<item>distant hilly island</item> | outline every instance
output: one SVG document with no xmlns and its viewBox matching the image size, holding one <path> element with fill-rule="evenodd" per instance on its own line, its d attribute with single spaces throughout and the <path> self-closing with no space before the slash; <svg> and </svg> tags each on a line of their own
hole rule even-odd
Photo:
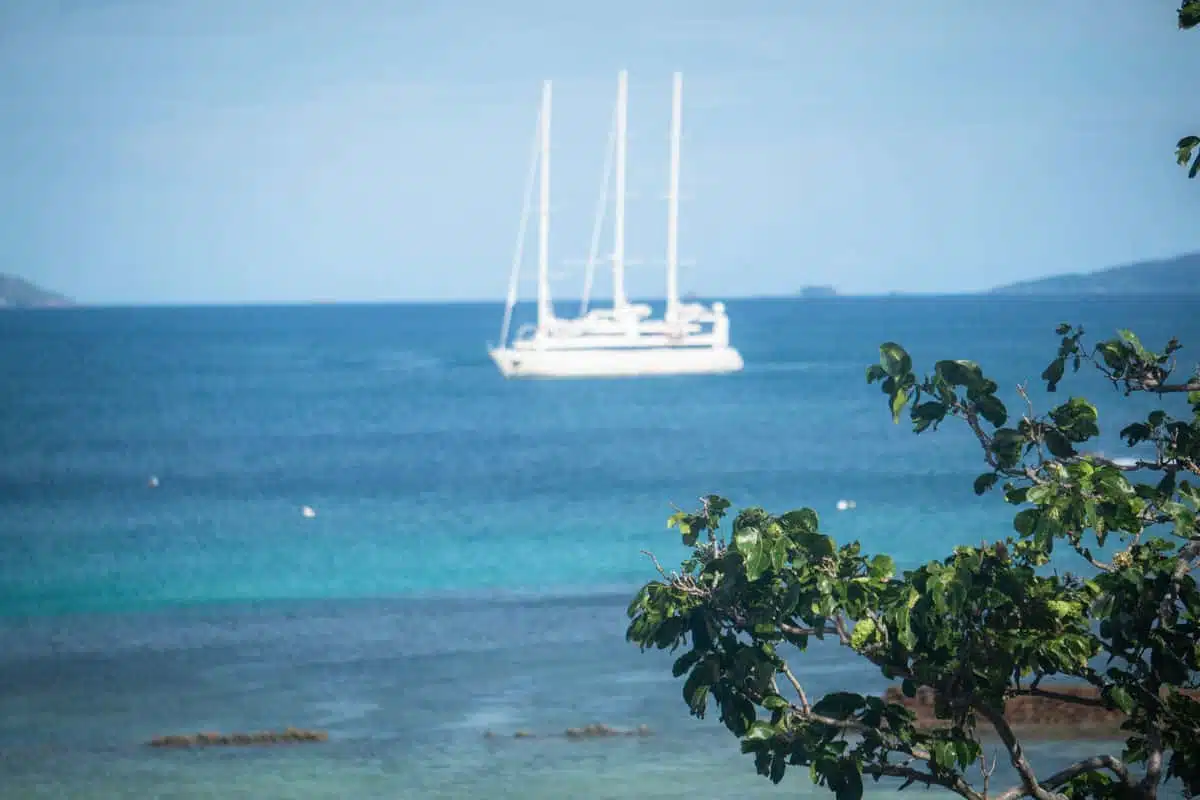
<svg viewBox="0 0 1200 800">
<path fill-rule="evenodd" d="M 74 302 L 66 296 L 41 288 L 26 280 L 13 275 L 0 273 L 0 309 L 9 308 L 44 308 L 73 306 Z"/>
<path fill-rule="evenodd" d="M 1065 274 L 1023 281 L 995 288 L 986 293 L 996 295 L 1047 296 L 1184 294 L 1200 296 L 1200 252 L 1160 260 L 1145 261 L 1083 273 Z"/>
<path fill-rule="evenodd" d="M 1042 297 L 1075 297 L 1109 295 L 1200 295 L 1200 252 L 1164 259 L 1143 261 L 1081 273 L 1069 273 L 1026 280 L 963 295 L 992 295 Z M 801 298 L 823 298 L 840 296 L 831 286 L 804 286 L 795 295 Z M 919 294 L 893 290 L 887 297 L 913 297 Z"/>
<path fill-rule="evenodd" d="M 1200 295 L 1200 252 L 1165 259 L 1144 261 L 1082 273 L 1063 274 L 1022 281 L 993 288 L 980 293 L 989 295 L 1059 297 L 1173 294 Z M 37 286 L 15 275 L 0 273 L 0 309 L 68 307 L 76 305 L 69 297 Z M 827 286 L 803 287 L 798 295 L 807 298 L 838 296 L 835 288 Z M 892 293 L 900 297 L 904 293 Z"/>
</svg>

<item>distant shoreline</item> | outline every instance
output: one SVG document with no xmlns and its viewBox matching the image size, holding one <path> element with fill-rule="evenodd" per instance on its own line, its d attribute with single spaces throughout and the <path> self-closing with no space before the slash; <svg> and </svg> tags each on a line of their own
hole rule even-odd
<svg viewBox="0 0 1200 800">
<path fill-rule="evenodd" d="M 1164 291 L 1155 293 L 1117 294 L 1095 293 L 1040 293 L 1036 294 L 975 292 L 971 293 L 925 293 L 841 294 L 830 297 L 802 297 L 792 294 L 748 295 L 724 295 L 719 297 L 725 302 L 775 302 L 817 304 L 834 304 L 843 302 L 884 301 L 955 301 L 986 300 L 992 302 L 1027 302 L 1071 300 L 1081 302 L 1123 302 L 1152 299 L 1193 300 L 1200 302 L 1200 292 Z M 503 307 L 505 301 L 492 299 L 419 299 L 400 300 L 282 301 L 165 303 L 74 303 L 70 305 L 25 307 L 0 306 L 0 312 L 94 310 L 180 310 L 254 308 L 322 308 L 331 310 L 343 307 L 387 307 L 476 306 L 482 308 Z M 636 303 L 663 304 L 663 299 L 632 298 Z M 578 299 L 564 298 L 556 302 L 567 308 L 578 303 Z M 522 299 L 523 303 L 532 304 L 533 299 Z M 607 301 L 593 300 L 602 304 Z"/>
<path fill-rule="evenodd" d="M 915 291 L 891 290 L 868 294 L 843 293 L 830 284 L 809 284 L 796 290 L 777 293 L 740 295 L 720 293 L 712 295 L 690 291 L 685 299 L 723 300 L 784 300 L 814 302 L 833 302 L 845 300 L 910 300 L 988 297 L 995 300 L 1010 297 L 1023 300 L 1129 300 L 1138 297 L 1200 297 L 1200 253 L 1187 253 L 1171 258 L 1139 261 L 1089 272 L 1074 272 L 1029 279 L 986 289 L 969 291 Z M 504 299 L 435 299 L 431 297 L 379 300 L 335 300 L 324 296 L 306 300 L 240 302 L 139 302 L 99 303 L 77 302 L 66 296 L 36 286 L 23 278 L 0 273 L 0 311 L 29 311 L 50 308 L 202 308 L 340 306 L 503 306 Z M 638 296 L 637 302 L 662 303 L 661 296 L 648 300 Z M 594 303 L 610 303 L 612 298 L 595 296 Z M 533 302 L 527 297 L 521 297 L 520 302 Z"/>
<path fill-rule="evenodd" d="M 831 302 L 862 300 L 893 300 L 1001 298 L 1087 301 L 1108 299 L 1125 301 L 1137 298 L 1171 297 L 1200 298 L 1200 252 L 1171 258 L 1133 263 L 1082 273 L 1059 274 L 1016 282 L 981 290 L 946 292 L 929 292 L 893 290 L 870 293 L 844 293 L 831 285 L 807 285 L 793 291 L 766 294 L 688 293 L 687 300 L 757 301 L 764 300 Z M 106 303 L 77 302 L 63 295 L 40 288 L 21 278 L 0 273 L 0 311 L 78 308 L 161 308 L 268 307 L 296 307 L 473 305 L 492 307 L 503 305 L 502 297 L 469 299 L 429 298 L 339 300 L 323 297 L 304 300 L 237 302 L 203 301 L 198 302 Z M 579 298 L 559 297 L 557 302 L 565 305 L 577 303 Z M 662 303 L 662 298 L 636 298 L 637 302 Z M 608 304 L 612 298 L 592 297 L 595 304 Z M 519 303 L 531 303 L 533 298 L 521 297 Z"/>
</svg>

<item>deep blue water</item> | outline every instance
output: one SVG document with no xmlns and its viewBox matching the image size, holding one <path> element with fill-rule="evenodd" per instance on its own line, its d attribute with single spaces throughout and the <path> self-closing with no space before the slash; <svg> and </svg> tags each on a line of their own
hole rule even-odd
<svg viewBox="0 0 1200 800">
<path fill-rule="evenodd" d="M 350 306 L 77 310 L 0 313 L 0 784 L 3 797 L 347 797 L 726 797 L 777 794 L 718 724 L 689 719 L 664 656 L 641 653 L 623 642 L 624 608 L 635 586 L 654 575 L 642 548 L 674 562 L 683 552 L 664 524 L 673 503 L 686 507 L 708 491 L 778 510 L 809 504 L 832 533 L 911 564 L 944 554 L 952 544 L 1006 534 L 1012 514 L 997 495 L 975 498 L 970 484 L 982 466 L 974 439 L 954 427 L 919 437 L 890 422 L 881 393 L 863 380 L 882 340 L 900 341 L 921 365 L 946 357 L 978 359 L 1016 405 L 1015 384 L 1036 379 L 1058 344 L 1052 328 L 1061 321 L 1081 322 L 1100 335 L 1131 326 L 1153 347 L 1173 335 L 1200 350 L 1200 302 L 1172 298 L 1055 300 L 973 298 L 731 301 L 734 337 L 748 364 L 744 373 L 725 377 L 604 381 L 505 382 L 483 353 L 501 315 L 496 306 Z M 329 745 L 284 750 L 160 753 L 139 744 L 154 733 L 289 726 L 329 728 Z M 484 730 L 553 732 L 594 721 L 654 728 L 653 738 L 577 743 L 556 739 L 488 742 Z M 815 688 L 871 685 L 872 676 L 833 651 L 806 657 L 803 670 Z M 1086 392 L 1110 425 L 1145 407 L 1088 376 L 1068 379 L 1059 393 Z M 1121 447 L 1112 434 L 1100 446 L 1115 454 Z M 812 791 L 801 773 L 790 791 Z M 857 502 L 853 511 L 835 511 L 841 498 Z"/>
</svg>

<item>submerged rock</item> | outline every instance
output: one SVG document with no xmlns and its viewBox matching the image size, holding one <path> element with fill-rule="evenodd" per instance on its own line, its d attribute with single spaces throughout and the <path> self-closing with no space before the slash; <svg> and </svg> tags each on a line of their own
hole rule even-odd
<svg viewBox="0 0 1200 800">
<path fill-rule="evenodd" d="M 591 724 L 581 727 L 568 728 L 565 732 L 565 736 L 569 739 L 600 738 L 620 735 L 620 732 L 610 726 L 602 724 Z"/>
<path fill-rule="evenodd" d="M 650 728 L 644 724 L 628 730 L 620 729 L 604 724 L 595 723 L 584 726 L 568 728 L 562 735 L 571 740 L 580 740 L 600 738 L 638 736 L 644 737 L 652 735 Z M 511 737 L 515 739 L 528 739 L 537 738 L 536 734 L 523 730 L 517 730 Z M 494 731 L 488 730 L 484 732 L 484 737 L 488 739 L 495 739 L 501 736 Z"/>
<path fill-rule="evenodd" d="M 290 727 L 281 731 L 266 731 L 225 734 L 212 732 L 166 735 L 153 738 L 147 744 L 152 747 L 169 748 L 180 748 L 204 746 L 244 746 L 328 741 L 328 733 L 324 731 L 300 729 Z"/>
</svg>

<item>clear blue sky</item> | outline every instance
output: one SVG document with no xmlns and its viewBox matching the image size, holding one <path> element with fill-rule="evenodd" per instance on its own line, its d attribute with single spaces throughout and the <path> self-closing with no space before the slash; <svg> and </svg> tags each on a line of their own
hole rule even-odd
<svg viewBox="0 0 1200 800">
<path fill-rule="evenodd" d="M 724 296 L 789 292 L 804 284 L 831 283 L 848 292 L 971 290 L 1046 273 L 1081 270 L 1200 249 L 1200 181 L 1188 182 L 1171 157 L 1174 140 L 1200 129 L 1200 106 L 1187 81 L 1200 70 L 1200 33 L 1175 29 L 1176 0 L 834 2 L 811 0 L 620 0 L 602 3 L 454 0 L 5 0 L 0 8 L 0 267 L 87 302 L 119 303 L 503 298 L 514 242 L 542 78 L 555 79 L 552 259 L 557 263 L 586 256 L 619 67 L 631 70 L 629 256 L 646 259 L 628 278 L 635 295 L 661 294 L 671 70 L 685 72 L 682 257 L 696 260 L 682 277 L 683 289 Z M 582 268 L 564 264 L 554 287 L 560 297 L 578 295 Z"/>
</svg>

